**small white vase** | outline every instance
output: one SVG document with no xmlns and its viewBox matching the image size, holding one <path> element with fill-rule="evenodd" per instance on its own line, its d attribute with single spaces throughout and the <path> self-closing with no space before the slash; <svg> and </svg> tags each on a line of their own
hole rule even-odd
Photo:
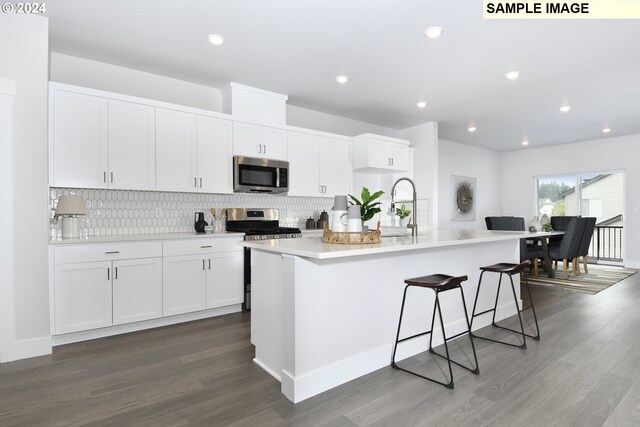
<svg viewBox="0 0 640 427">
<path fill-rule="evenodd" d="M 408 226 L 410 219 L 409 217 L 405 218 L 400 218 L 399 222 L 400 226 L 401 227 L 406 228 Z"/>
</svg>

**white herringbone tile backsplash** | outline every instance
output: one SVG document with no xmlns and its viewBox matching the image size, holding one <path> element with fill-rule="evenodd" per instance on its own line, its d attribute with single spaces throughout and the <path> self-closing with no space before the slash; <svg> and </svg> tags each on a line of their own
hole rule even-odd
<svg viewBox="0 0 640 427">
<path fill-rule="evenodd" d="M 223 208 L 279 208 L 281 226 L 304 228 L 306 218 L 310 216 L 317 219 L 322 210 L 330 210 L 333 204 L 333 198 L 296 197 L 277 195 L 251 194 L 234 194 L 230 195 L 141 191 L 107 190 L 56 188 L 50 188 L 49 205 L 53 217 L 59 195 L 80 195 L 85 201 L 88 215 L 81 217 L 81 230 L 83 236 L 93 236 L 184 232 L 193 232 L 194 212 L 205 211 L 205 218 L 209 224 L 213 220 L 208 208 L 215 208 L 218 212 Z M 51 223 L 50 237 L 59 237 L 61 233 L 61 223 Z"/>
</svg>

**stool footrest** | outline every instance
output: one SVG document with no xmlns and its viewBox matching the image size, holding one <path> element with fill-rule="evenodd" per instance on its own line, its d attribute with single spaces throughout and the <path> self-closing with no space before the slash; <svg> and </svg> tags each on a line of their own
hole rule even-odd
<svg viewBox="0 0 640 427">
<path fill-rule="evenodd" d="M 430 331 L 428 331 L 420 333 L 407 337 L 406 337 L 397 341 L 398 343 L 402 342 L 419 337 L 425 335 L 432 333 L 431 329 Z"/>
<path fill-rule="evenodd" d="M 473 318 L 474 318 L 487 313 L 496 311 L 495 307 L 490 309 L 486 310 L 482 312 L 473 314 L 472 317 Z"/>
<path fill-rule="evenodd" d="M 456 338 L 469 333 L 469 331 L 464 331 L 462 332 L 452 336 L 444 338 L 448 341 L 449 341 Z"/>
<path fill-rule="evenodd" d="M 524 344 L 520 344 L 510 343 L 486 337 L 479 336 L 475 334 L 472 334 L 473 337 L 476 338 L 501 344 L 518 348 L 522 349 L 526 349 L 527 348 L 526 343 Z"/>
</svg>

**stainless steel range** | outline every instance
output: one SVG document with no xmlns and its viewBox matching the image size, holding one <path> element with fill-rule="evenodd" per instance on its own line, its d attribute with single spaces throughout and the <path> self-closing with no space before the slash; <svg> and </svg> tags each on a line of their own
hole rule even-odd
<svg viewBox="0 0 640 427">
<path fill-rule="evenodd" d="M 263 240 L 274 239 L 297 238 L 301 237 L 301 230 L 298 228 L 280 227 L 279 222 L 279 212 L 277 209 L 261 208 L 233 208 L 227 209 L 226 218 L 226 230 L 245 233 L 245 240 Z M 250 310 L 251 306 L 251 265 L 250 248 L 244 248 L 244 272 L 245 302 L 242 309 Z"/>
</svg>

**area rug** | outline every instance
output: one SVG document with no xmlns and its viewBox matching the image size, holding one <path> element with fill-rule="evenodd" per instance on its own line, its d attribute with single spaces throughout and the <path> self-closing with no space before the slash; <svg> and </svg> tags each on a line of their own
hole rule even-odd
<svg viewBox="0 0 640 427">
<path fill-rule="evenodd" d="M 549 286 L 580 292 L 591 294 L 595 294 L 628 277 L 636 273 L 637 270 L 627 269 L 621 267 L 597 265 L 588 265 L 589 274 L 583 273 L 576 277 L 573 274 L 572 270 L 569 270 L 569 276 L 567 280 L 563 280 L 563 275 L 561 263 L 557 263 L 559 268 L 555 270 L 555 279 L 549 278 L 541 268 L 538 278 L 527 274 L 528 283 L 532 285 Z"/>
</svg>

